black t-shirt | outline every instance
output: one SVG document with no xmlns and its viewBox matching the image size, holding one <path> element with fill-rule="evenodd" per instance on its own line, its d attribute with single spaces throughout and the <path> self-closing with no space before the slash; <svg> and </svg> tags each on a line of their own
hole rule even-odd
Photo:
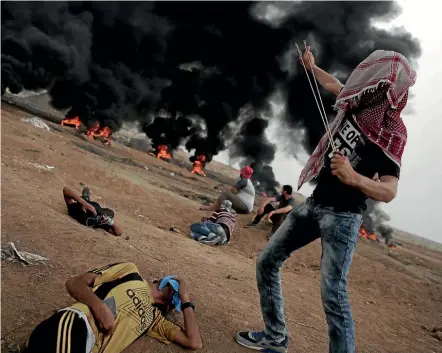
<svg viewBox="0 0 442 353">
<path fill-rule="evenodd" d="M 400 167 L 394 162 L 384 153 L 382 149 L 367 139 L 361 131 L 352 117 L 351 113 L 348 113 L 341 123 L 341 126 L 334 136 L 335 147 L 348 158 L 352 166 L 357 173 L 372 179 L 377 172 L 380 178 L 385 175 L 399 177 L 400 173 Z M 317 179 L 318 184 L 313 193 L 313 198 L 316 204 L 332 207 L 338 212 L 350 212 L 361 213 L 365 211 L 366 207 L 366 195 L 359 190 L 343 183 L 335 176 L 331 174 L 330 164 L 330 160 L 332 156 L 332 149 L 330 144 L 324 158 L 325 165 L 322 169 Z"/>
<path fill-rule="evenodd" d="M 67 205 L 69 215 L 80 223 L 89 227 L 98 228 L 108 230 L 112 227 L 107 224 L 101 222 L 100 218 L 101 216 L 99 210 L 97 210 L 98 213 L 96 217 L 91 211 L 84 212 L 84 211 L 80 203 L 74 202 Z"/>
<path fill-rule="evenodd" d="M 293 208 L 295 208 L 296 204 L 296 200 L 292 197 L 288 199 L 284 199 L 286 198 L 282 195 L 279 195 L 275 197 L 275 200 L 280 203 L 279 204 L 278 209 L 280 209 L 290 205 Z"/>
</svg>

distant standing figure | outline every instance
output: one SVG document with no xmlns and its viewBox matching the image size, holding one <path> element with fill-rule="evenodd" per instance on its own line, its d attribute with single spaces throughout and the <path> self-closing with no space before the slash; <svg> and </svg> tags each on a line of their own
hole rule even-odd
<svg viewBox="0 0 442 353">
<path fill-rule="evenodd" d="M 255 189 L 250 179 L 253 173 L 253 169 L 248 166 L 241 168 L 240 175 L 240 180 L 236 184 L 230 191 L 223 192 L 212 206 L 208 208 L 204 207 L 198 208 L 201 210 L 210 211 L 214 211 L 218 209 L 224 200 L 228 200 L 232 202 L 232 208 L 237 212 L 243 214 L 248 214 L 252 212 L 254 204 L 255 196 Z"/>
<path fill-rule="evenodd" d="M 63 196 L 68 209 L 68 214 L 80 223 L 88 227 L 100 228 L 114 235 L 118 236 L 122 235 L 122 231 L 115 222 L 114 217 L 114 211 L 108 208 L 103 208 L 96 202 L 90 200 L 90 189 L 87 187 L 84 188 L 81 195 L 73 189 L 67 186 L 63 187 Z"/>
</svg>

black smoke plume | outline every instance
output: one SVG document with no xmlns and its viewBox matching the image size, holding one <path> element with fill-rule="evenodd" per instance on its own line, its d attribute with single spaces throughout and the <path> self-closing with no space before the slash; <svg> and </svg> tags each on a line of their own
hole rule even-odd
<svg viewBox="0 0 442 353">
<path fill-rule="evenodd" d="M 291 4 L 291 14 L 287 15 L 281 26 L 292 32 L 293 39 L 303 48 L 302 40 L 306 39 L 313 49 L 317 64 L 326 71 L 335 74 L 344 83 L 355 67 L 374 50 L 379 49 L 398 51 L 409 59 L 414 59 L 420 56 L 421 50 L 418 41 L 403 29 L 390 32 L 373 27 L 373 21 L 394 18 L 401 12 L 400 8 L 395 2 L 387 1 L 385 2 L 297 2 Z M 287 85 L 287 104 L 288 108 L 287 123 L 294 128 L 303 128 L 305 132 L 304 146 L 309 154 L 313 151 L 325 130 L 304 71 L 299 64 Z M 320 88 L 322 98 L 326 112 L 330 119 L 335 115 L 332 108 L 335 98 L 329 93 Z"/>
<path fill-rule="evenodd" d="M 269 165 L 264 165 L 256 163 L 251 163 L 250 167 L 254 170 L 254 172 L 251 179 L 255 187 L 256 192 L 260 193 L 264 196 L 272 197 L 278 195 L 278 191 L 277 189 L 280 185 L 276 180 L 272 167 Z"/>
<path fill-rule="evenodd" d="M 243 156 L 243 158 L 249 162 L 254 162 L 260 164 L 266 164 L 271 163 L 274 158 L 276 150 L 276 146 L 268 141 L 267 137 L 265 135 L 265 131 L 269 123 L 268 121 L 262 118 L 254 117 L 253 119 L 243 124 L 237 136 L 232 140 L 232 146 L 229 151 L 232 156 Z"/>
<path fill-rule="evenodd" d="M 368 199 L 367 202 L 367 208 L 363 216 L 363 221 L 362 226 L 370 233 L 376 233 L 380 235 L 384 239 L 386 244 L 389 244 L 392 239 L 394 230 L 388 223 L 391 219 L 389 215 L 385 211 L 380 208 L 380 203 L 374 200 Z"/>
<path fill-rule="evenodd" d="M 257 117 L 249 117 L 250 120 L 245 122 L 242 126 L 237 136 L 233 139 L 231 147 L 229 151 L 232 157 L 239 156 L 243 156 L 241 164 L 250 164 L 254 172 L 251 179 L 255 186 L 256 191 L 272 196 L 277 194 L 276 188 L 278 185 L 272 167 L 268 165 L 274 158 L 276 147 L 274 144 L 270 143 L 265 135 L 265 131 L 268 126 L 269 122 L 265 119 Z"/>
<path fill-rule="evenodd" d="M 289 3 L 215 2 L 2 2 L 2 95 L 8 87 L 13 94 L 25 89 L 48 89 L 55 109 L 70 109 L 70 115 L 78 115 L 86 126 L 97 122 L 116 131 L 127 121 L 136 121 L 155 142 L 165 140 L 171 147 L 183 144 L 189 149 L 211 157 L 227 147 L 235 136 L 233 125 L 238 125 L 241 108 L 248 104 L 258 111 L 267 108 L 268 99 L 276 89 L 283 90 L 288 110 L 286 121 L 288 127 L 305 129 L 304 148 L 310 153 L 324 132 L 304 71 L 300 71 L 293 50 L 293 42 L 305 39 L 312 45 L 320 66 L 345 80 L 355 66 L 374 49 L 395 49 L 409 58 L 417 58 L 420 54 L 419 44 L 405 30 L 389 32 L 371 27 L 375 19 L 391 19 L 400 12 L 394 2 L 293 2 Z M 264 134 L 257 131 L 249 139 L 238 137 L 242 146 L 254 145 L 260 151 L 265 152 L 268 146 Z M 330 116 L 333 97 L 322 92 L 325 107 Z M 247 148 L 235 148 L 239 157 L 249 158 Z M 169 112 L 168 124 L 157 118 L 163 110 Z M 271 163 L 266 155 L 253 162 Z M 265 130 L 267 124 L 258 124 L 260 129 Z"/>
<path fill-rule="evenodd" d="M 180 146 L 185 138 L 191 135 L 195 129 L 192 125 L 191 121 L 185 117 L 180 116 L 176 117 L 156 117 L 151 123 L 147 123 L 141 128 L 152 141 L 152 147 L 155 148 L 159 145 L 167 145 L 174 150 Z"/>
</svg>

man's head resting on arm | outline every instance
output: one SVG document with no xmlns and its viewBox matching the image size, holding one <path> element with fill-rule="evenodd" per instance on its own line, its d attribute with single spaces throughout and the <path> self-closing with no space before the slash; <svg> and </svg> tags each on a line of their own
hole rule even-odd
<svg viewBox="0 0 442 353">
<path fill-rule="evenodd" d="M 120 353 L 142 335 L 147 335 L 167 344 L 174 342 L 187 348 L 198 349 L 202 346 L 200 334 L 188 292 L 188 286 L 185 280 L 171 276 L 151 282 L 144 281 L 133 263 L 120 263 L 105 266 L 71 278 L 65 283 L 69 293 L 77 302 L 59 311 L 38 325 L 31 334 L 26 353 Z M 174 308 L 184 314 L 184 329 L 168 320 L 163 315 Z"/>
</svg>

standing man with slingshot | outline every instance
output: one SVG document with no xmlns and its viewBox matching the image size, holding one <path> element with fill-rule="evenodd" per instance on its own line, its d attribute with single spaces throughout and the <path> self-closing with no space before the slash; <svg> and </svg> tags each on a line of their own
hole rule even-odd
<svg viewBox="0 0 442 353">
<path fill-rule="evenodd" d="M 307 74 L 326 131 L 300 175 L 297 188 L 317 177 L 317 185 L 311 197 L 291 212 L 257 259 L 257 282 L 260 295 L 261 309 L 265 324 L 264 330 L 259 332 L 237 332 L 236 339 L 238 343 L 249 348 L 265 352 L 287 352 L 288 336 L 284 315 L 284 303 L 281 290 L 280 267 L 292 252 L 321 237 L 322 246 L 321 267 L 321 297 L 329 329 L 329 353 L 355 353 L 354 327 L 347 289 L 347 279 L 367 198 L 383 202 L 390 202 L 396 195 L 402 155 L 407 139 L 407 132 L 400 115 L 407 102 L 409 89 L 415 82 L 416 74 L 405 57 L 396 52 L 379 50 L 375 51 L 356 67 L 344 86 L 334 77 L 317 66 L 308 46 L 303 54 L 298 49 L 305 72 L 309 70 L 312 74 L 318 97 Z M 339 113 L 329 126 L 318 88 L 316 78 L 325 90 L 337 95 L 336 107 Z M 377 174 L 379 179 L 373 180 Z"/>
</svg>

